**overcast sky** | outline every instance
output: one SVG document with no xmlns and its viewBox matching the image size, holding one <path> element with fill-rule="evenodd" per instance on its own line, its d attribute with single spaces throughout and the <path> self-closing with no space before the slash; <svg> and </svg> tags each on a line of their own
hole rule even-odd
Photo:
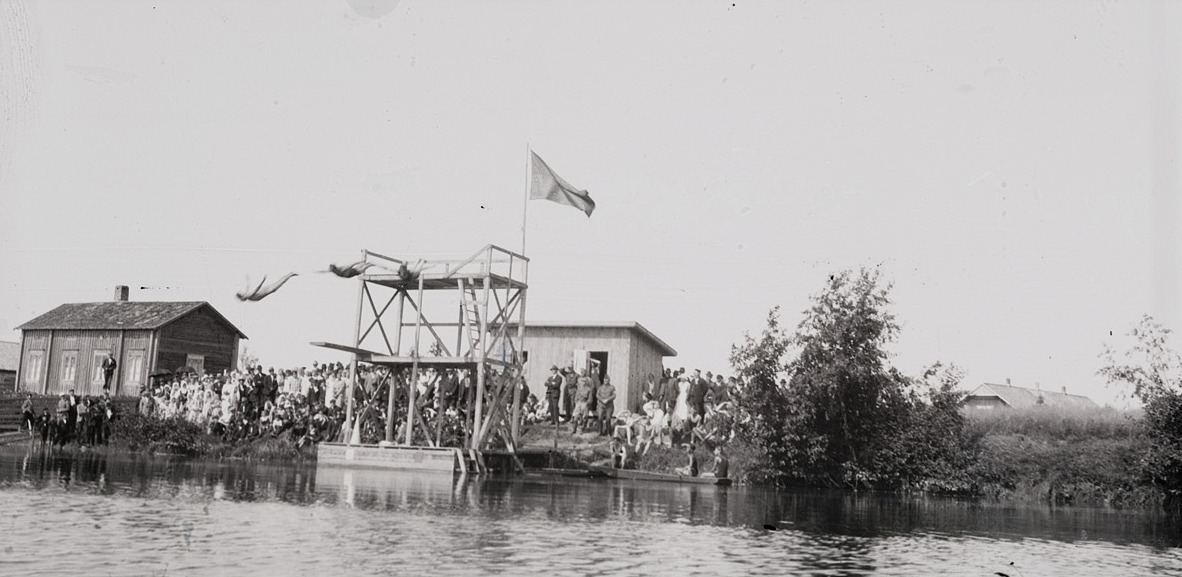
<svg viewBox="0 0 1182 577">
<path fill-rule="evenodd" d="M 903 324 L 894 363 L 909 374 L 938 359 L 964 368 L 967 387 L 986 381 L 1069 389 L 1109 403 L 1117 396 L 1096 374 L 1102 345 L 1147 313 L 1181 329 L 1182 193 L 1179 180 L 1182 9 L 1168 3 L 1080 2 L 458 2 L 331 0 L 320 2 L 12 2 L 0 3 L 0 340 L 20 340 L 13 328 L 63 303 L 110 300 L 115 284 L 131 285 L 132 300 L 208 300 L 250 337 L 248 346 L 266 365 L 287 366 L 344 358 L 307 345 L 308 341 L 350 342 L 357 284 L 323 275 L 297 278 L 264 302 L 240 304 L 233 296 L 251 279 L 354 261 L 363 248 L 402 258 L 463 257 L 489 243 L 520 250 L 527 142 L 565 179 L 589 191 L 599 204 L 594 216 L 544 201 L 529 202 L 526 254 L 532 259 L 527 317 L 536 321 L 638 321 L 679 351 L 669 365 L 728 372 L 729 348 L 779 304 L 791 326 L 832 271 L 878 265 L 893 283 L 894 311 Z"/>
</svg>

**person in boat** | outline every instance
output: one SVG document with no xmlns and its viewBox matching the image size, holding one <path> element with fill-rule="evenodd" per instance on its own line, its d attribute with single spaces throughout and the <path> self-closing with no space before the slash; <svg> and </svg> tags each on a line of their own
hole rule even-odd
<svg viewBox="0 0 1182 577">
<path fill-rule="evenodd" d="M 712 471 L 702 473 L 701 477 L 710 477 L 722 479 L 728 478 L 729 470 L 729 460 L 726 456 L 724 451 L 721 445 L 715 447 L 714 452 L 714 462 Z"/>
<path fill-rule="evenodd" d="M 689 461 L 685 467 L 676 469 L 675 473 L 682 476 L 697 477 L 699 473 L 698 464 L 695 453 L 695 446 L 691 443 L 689 444 L 682 444 L 683 448 L 687 454 Z"/>
</svg>

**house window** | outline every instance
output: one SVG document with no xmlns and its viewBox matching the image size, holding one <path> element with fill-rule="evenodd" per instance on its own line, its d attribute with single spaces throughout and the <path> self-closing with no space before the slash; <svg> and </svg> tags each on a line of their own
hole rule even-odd
<svg viewBox="0 0 1182 577">
<path fill-rule="evenodd" d="M 199 374 L 204 374 L 204 365 L 205 355 L 198 355 L 188 354 L 186 360 L 186 366 L 187 366 L 193 369 Z"/>
<path fill-rule="evenodd" d="M 73 385 L 76 379 L 78 352 L 77 350 L 63 351 L 61 363 L 61 368 L 59 381 L 64 384 L 68 384 Z"/>
<path fill-rule="evenodd" d="M 92 359 L 92 384 L 102 385 L 104 382 L 104 378 L 102 365 L 110 351 L 106 350 L 97 350 L 93 352 Z"/>
<path fill-rule="evenodd" d="M 44 351 L 29 351 L 26 362 L 25 383 L 34 384 L 40 383 L 43 370 L 44 355 Z"/>
<path fill-rule="evenodd" d="M 142 381 L 144 374 L 145 351 L 139 350 L 128 351 L 125 372 L 125 381 L 130 386 L 137 386 L 142 387 Z"/>
</svg>

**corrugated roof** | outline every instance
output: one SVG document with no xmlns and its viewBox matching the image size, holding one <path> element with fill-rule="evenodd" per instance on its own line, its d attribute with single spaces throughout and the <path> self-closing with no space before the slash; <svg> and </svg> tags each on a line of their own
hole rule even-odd
<svg viewBox="0 0 1182 577">
<path fill-rule="evenodd" d="M 20 352 L 20 343 L 0 341 L 0 371 L 16 371 L 18 367 Z"/>
<path fill-rule="evenodd" d="M 22 330 L 76 329 L 105 330 L 155 330 L 203 307 L 208 307 L 213 314 L 243 338 L 248 338 L 207 302 L 157 302 L 108 301 L 104 302 L 64 304 L 16 328 Z"/>
<path fill-rule="evenodd" d="M 1042 397 L 1042 404 L 1046 406 L 1070 408 L 1093 408 L 1098 406 L 1094 401 L 1085 396 L 1039 389 L 1030 389 L 1016 386 L 987 383 L 983 383 L 967 395 L 967 398 L 976 397 L 997 397 L 1009 406 L 1015 408 L 1029 408 L 1039 405 L 1039 398 Z"/>
<path fill-rule="evenodd" d="M 527 329 L 531 327 L 540 328 L 612 328 L 632 330 L 637 332 L 651 341 L 661 350 L 663 356 L 677 356 L 676 350 L 674 349 L 643 326 L 636 322 L 542 322 L 526 321 Z M 508 323 L 512 326 L 516 326 L 516 323 Z"/>
</svg>

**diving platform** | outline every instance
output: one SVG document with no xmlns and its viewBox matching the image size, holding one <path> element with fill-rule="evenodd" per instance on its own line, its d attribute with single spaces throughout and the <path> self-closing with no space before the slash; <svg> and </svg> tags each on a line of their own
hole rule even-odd
<svg viewBox="0 0 1182 577">
<path fill-rule="evenodd" d="M 366 272 L 360 274 L 353 343 L 312 342 L 316 346 L 353 354 L 353 376 L 359 362 L 381 367 L 379 385 L 357 397 L 354 379 L 348 383 L 346 420 L 341 441 L 378 442 L 372 424 L 365 430 L 357 425 L 377 412 L 384 421 L 384 440 L 380 445 L 325 443 L 319 450 L 324 463 L 383 468 L 436 467 L 449 470 L 464 469 L 467 461 L 484 470 L 482 451 L 502 444 L 514 453 L 519 438 L 525 311 L 529 258 L 493 245 L 487 245 L 464 260 L 401 260 L 367 250 L 361 251 Z M 444 439 L 444 407 L 435 388 L 444 379 L 457 379 L 466 393 L 451 406 L 459 417 L 462 441 Z M 415 402 L 420 384 L 435 397 L 432 404 Z M 401 422 L 400 444 L 395 445 L 396 422 Z"/>
</svg>

